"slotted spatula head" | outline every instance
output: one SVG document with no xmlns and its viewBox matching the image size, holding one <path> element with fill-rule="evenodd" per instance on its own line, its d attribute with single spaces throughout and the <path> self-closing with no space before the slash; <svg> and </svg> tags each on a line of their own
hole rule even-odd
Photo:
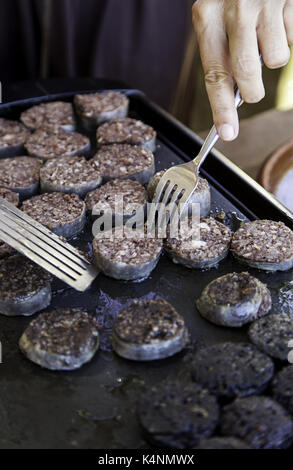
<svg viewBox="0 0 293 470">
<path fill-rule="evenodd" d="M 0 197 L 0 239 L 2 240 L 28 258 L 72 287 L 79 291 L 85 291 L 97 276 L 98 270 L 72 246 L 61 239 L 45 227 L 18 209 L 13 205 Z"/>
</svg>

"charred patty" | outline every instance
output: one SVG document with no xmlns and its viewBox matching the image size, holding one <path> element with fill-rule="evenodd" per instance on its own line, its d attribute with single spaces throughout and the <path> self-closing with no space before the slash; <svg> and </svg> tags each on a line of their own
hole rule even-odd
<svg viewBox="0 0 293 470">
<path fill-rule="evenodd" d="M 35 158 L 24 156 L 19 156 L 21 157 L 9 158 L 0 160 L 0 187 L 9 189 L 19 194 L 22 200 L 31 197 L 36 194 L 39 188 L 40 173 L 40 169 L 42 165 L 42 161 Z"/>
<path fill-rule="evenodd" d="M 32 321 L 22 335 L 19 341 L 19 346 L 24 355 L 33 362 L 45 368 L 53 370 L 71 370 L 79 368 L 85 363 L 91 360 L 98 349 L 99 343 L 98 325 L 95 319 L 86 312 L 78 309 L 60 309 L 40 314 L 37 318 Z"/>
<path fill-rule="evenodd" d="M 19 194 L 8 189 L 1 187 L 0 188 L 0 197 L 4 198 L 6 201 L 16 206 L 16 208 L 19 204 Z M 1 166 L 1 159 L 0 161 L 0 168 Z M 1 175 L 0 177 L 1 179 Z"/>
<path fill-rule="evenodd" d="M 123 118 L 110 121 L 103 124 L 97 129 L 97 143 L 99 146 L 111 144 L 128 144 L 142 146 L 146 148 L 152 152 L 155 151 L 156 145 L 156 131 L 150 126 L 141 121 L 130 118 Z"/>
<path fill-rule="evenodd" d="M 60 101 L 55 101 L 48 103 L 43 103 L 39 105 L 34 106 L 28 109 L 21 114 L 21 120 L 25 126 L 31 130 L 35 130 L 44 127 L 61 127 L 66 130 L 73 131 L 75 128 L 75 120 L 74 116 L 73 107 L 71 103 L 64 102 Z"/>
<path fill-rule="evenodd" d="M 105 92 L 76 95 L 74 98 L 74 103 L 77 115 L 78 115 L 83 126 L 87 130 L 92 130 L 97 128 L 97 126 L 107 121 L 126 117 L 128 113 L 129 101 L 125 95 L 121 93 L 113 91 L 107 91 Z"/>
<path fill-rule="evenodd" d="M 0 117 L 0 157 L 8 157 L 13 156 L 18 154 L 24 150 L 24 145 L 28 139 L 30 135 L 30 131 L 24 126 L 20 123 L 16 121 L 7 120 Z"/>
<path fill-rule="evenodd" d="M 60 128 L 47 128 L 43 127 L 35 131 L 28 139 L 25 146 L 30 156 L 39 158 L 43 160 L 47 160 L 58 157 L 65 156 L 83 155 L 85 153 L 90 150 L 90 142 L 88 138 L 83 135 L 76 132 L 70 132 Z"/>
<path fill-rule="evenodd" d="M 293 365 L 285 367 L 275 375 L 272 384 L 272 391 L 274 399 L 278 402 L 293 416 Z"/>
<path fill-rule="evenodd" d="M 246 223 L 239 229 L 234 234 L 231 245 L 231 251 L 237 260 L 249 266 L 265 270 L 273 271 L 280 270 L 284 271 L 293 267 L 293 232 L 281 222 L 277 222 L 269 220 L 257 220 L 255 221 Z"/>
<path fill-rule="evenodd" d="M 126 144 L 113 144 L 115 145 L 103 146 L 91 161 L 91 163 L 96 170 L 102 175 L 104 181 L 120 178 L 121 179 L 131 179 L 137 181 L 145 185 L 154 174 L 155 168 L 154 156 L 152 152 L 144 148 L 137 146 L 133 146 Z"/>
<path fill-rule="evenodd" d="M 252 323 L 248 331 L 249 338 L 259 349 L 274 358 L 282 360 L 288 360 L 288 355 L 290 351 L 289 342 L 293 340 L 293 317 L 277 314 L 271 314 Z"/>
<path fill-rule="evenodd" d="M 197 444 L 201 439 L 206 438 L 212 435 L 218 423 L 219 417 L 219 408 L 216 399 L 198 384 L 192 383 L 184 383 L 177 381 L 160 382 L 157 386 L 152 386 L 143 396 L 140 401 L 138 409 L 139 420 L 144 432 L 145 436 L 151 443 L 161 447 L 170 447 L 178 449 L 182 449 L 191 447 Z"/>
<path fill-rule="evenodd" d="M 199 177 L 198 185 L 195 191 L 188 204 L 189 209 L 191 205 L 196 203 L 200 205 L 200 215 L 203 217 L 207 216 L 210 211 L 211 207 L 211 194 L 209 184 L 207 180 Z M 148 194 L 150 199 L 153 199 L 157 185 L 164 174 L 166 170 L 163 170 L 156 173 L 150 181 L 147 187 Z"/>
<path fill-rule="evenodd" d="M 31 315 L 47 307 L 51 301 L 51 276 L 45 271 L 37 265 L 21 255 L 14 255 L 0 261 L 0 313 L 7 316 L 27 315 Z"/>
<path fill-rule="evenodd" d="M 212 393 L 220 397 L 231 398 L 238 396 L 246 396 L 260 393 L 266 388 L 274 373 L 274 365 L 271 359 L 252 345 L 247 343 L 233 343 L 227 342 L 209 346 L 200 350 L 195 354 L 192 366 L 192 375 L 194 380 L 206 388 Z"/>
<path fill-rule="evenodd" d="M 136 181 L 130 180 L 124 180 L 116 179 L 109 182 L 88 194 L 85 200 L 87 208 L 94 216 L 98 215 L 102 213 L 106 214 L 110 212 L 117 220 L 117 216 L 124 222 L 135 213 L 142 212 L 142 216 L 146 211 L 147 203 L 148 199 L 146 190 L 141 184 Z"/>
<path fill-rule="evenodd" d="M 4 199 L 17 207 L 19 203 L 19 195 L 16 193 L 4 188 L 0 188 L 0 197 L 4 198 Z M 6 243 L 0 239 L 0 259 L 4 258 L 7 256 L 9 256 L 14 253 L 17 253 L 16 250 Z M 0 159 L 0 163 L 1 165 L 1 161 Z"/>
<path fill-rule="evenodd" d="M 267 286 L 245 271 L 244 273 L 232 273 L 224 275 L 214 280 L 206 286 L 196 304 L 201 315 L 209 321 L 219 325 L 233 327 L 240 327 L 268 313 L 271 307 L 271 296 Z"/>
<path fill-rule="evenodd" d="M 115 232 L 113 238 L 99 237 L 94 239 L 93 246 L 93 259 L 96 266 L 105 274 L 116 279 L 131 280 L 143 278 L 149 275 L 156 266 L 160 257 L 162 249 L 162 241 L 159 239 L 147 237 L 143 230 L 137 230 L 135 234 L 130 231 L 123 229 Z"/>
<path fill-rule="evenodd" d="M 186 346 L 188 339 L 188 333 L 183 319 L 169 303 L 162 299 L 157 300 L 143 301 L 135 301 L 129 306 L 125 308 L 120 312 L 113 325 L 112 338 L 112 342 L 113 348 L 118 355 L 127 359 L 142 361 L 161 359 L 171 356 L 182 350 Z"/>
<path fill-rule="evenodd" d="M 292 419 L 282 406 L 270 398 L 265 396 L 251 396 L 253 397 L 239 398 L 232 403 L 224 407 L 221 418 L 221 434 L 238 438 L 243 439 L 250 447 L 260 449 L 277 449 L 289 447 L 292 442 L 293 434 L 293 424 Z"/>
<path fill-rule="evenodd" d="M 75 193 L 83 198 L 89 192 L 101 185 L 102 178 L 99 172 L 83 157 L 74 156 L 72 157 L 61 157 L 57 159 L 53 159 L 46 162 L 40 171 L 41 187 L 42 192 L 52 192 Z"/>
<path fill-rule="evenodd" d="M 228 255 L 232 233 L 229 228 L 212 218 L 201 218 L 199 228 L 197 223 L 193 224 L 189 221 L 184 227 L 180 226 L 180 230 L 176 238 L 168 236 L 164 245 L 166 251 L 174 263 L 178 263 L 190 268 L 206 268 L 214 266 Z"/>
<path fill-rule="evenodd" d="M 53 232 L 58 235 L 66 238 L 70 238 L 80 232 L 84 227 L 86 219 L 86 212 L 85 203 L 75 194 L 66 194 L 58 192 L 54 193 L 45 193 L 34 197 L 23 202 L 21 210 L 41 224 L 46 226 Z"/>
</svg>

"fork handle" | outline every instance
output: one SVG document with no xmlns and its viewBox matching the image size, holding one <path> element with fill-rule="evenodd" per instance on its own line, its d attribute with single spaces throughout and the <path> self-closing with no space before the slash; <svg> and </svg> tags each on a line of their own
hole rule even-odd
<svg viewBox="0 0 293 470">
<path fill-rule="evenodd" d="M 215 124 L 211 129 L 208 135 L 203 144 L 199 153 L 195 159 L 193 161 L 196 167 L 196 171 L 198 172 L 200 166 L 203 162 L 207 156 L 218 140 L 219 138 Z M 236 109 L 240 107 L 243 102 L 240 92 L 237 86 L 235 88 L 235 105 Z"/>
</svg>

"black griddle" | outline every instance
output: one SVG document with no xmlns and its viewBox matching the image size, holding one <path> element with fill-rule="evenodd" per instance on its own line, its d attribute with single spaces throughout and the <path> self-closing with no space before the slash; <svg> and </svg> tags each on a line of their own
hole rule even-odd
<svg viewBox="0 0 293 470">
<path fill-rule="evenodd" d="M 100 324 L 101 347 L 94 359 L 79 370 L 71 372 L 54 372 L 43 369 L 27 360 L 18 350 L 18 339 L 32 318 L 0 316 L 0 340 L 2 344 L 2 362 L 0 368 L 0 448 L 132 449 L 149 447 L 143 438 L 136 416 L 136 403 L 145 388 L 168 377 L 184 379 L 189 376 L 189 367 L 195 350 L 200 346 L 226 341 L 247 341 L 247 328 L 235 329 L 214 326 L 201 318 L 195 307 L 195 301 L 206 284 L 220 275 L 233 271 L 240 272 L 247 269 L 239 264 L 230 256 L 220 264 L 218 268 L 202 271 L 190 270 L 174 263 L 164 254 L 156 268 L 147 280 L 130 282 L 116 281 L 100 274 L 88 291 L 84 293 L 78 293 L 58 280 L 54 279 L 52 308 L 63 307 L 82 307 L 98 317 Z M 131 362 L 118 357 L 111 350 L 111 327 L 119 311 L 133 300 L 155 299 L 161 297 L 166 299 L 183 315 L 191 335 L 191 345 L 187 350 L 169 359 L 145 363 Z M 268 218 L 284 222 L 293 229 L 293 214 L 279 203 L 256 183 L 215 150 L 205 161 L 201 173 L 210 182 L 212 191 L 212 215 L 224 211 L 227 215 L 225 221 L 232 229 L 237 219 L 250 220 L 258 218 Z M 158 146 L 155 154 L 157 171 L 188 160 L 198 153 L 201 141 L 197 136 L 148 99 L 140 91 L 125 89 L 130 99 L 130 116 L 142 119 L 158 131 Z M 98 89 L 97 82 L 91 80 L 82 86 L 82 80 L 74 86 L 67 81 L 70 92 L 52 93 L 59 88 L 50 82 L 34 88 L 31 98 L 0 105 L 0 116 L 7 118 L 18 119 L 21 111 L 35 104 L 59 99 L 72 101 L 73 94 Z M 286 283 L 293 282 L 293 271 L 269 274 L 255 269 L 248 269 L 251 273 L 268 284 L 273 296 L 273 312 L 293 312 L 293 294 Z M 71 242 L 90 253 L 92 236 L 88 220 L 87 228 Z M 103 88 L 111 88 L 111 84 L 103 83 Z"/>
</svg>

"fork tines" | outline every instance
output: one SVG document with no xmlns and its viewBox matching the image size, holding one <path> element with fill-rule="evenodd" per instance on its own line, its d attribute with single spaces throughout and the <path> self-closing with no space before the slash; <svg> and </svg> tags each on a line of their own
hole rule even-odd
<svg viewBox="0 0 293 470">
<path fill-rule="evenodd" d="M 68 243 L 63 241 L 56 235 L 8 202 L 0 197 L 0 239 L 2 240 L 33 261 L 72 287 L 80 291 L 85 291 L 98 274 L 97 269 L 73 247 Z"/>
</svg>

